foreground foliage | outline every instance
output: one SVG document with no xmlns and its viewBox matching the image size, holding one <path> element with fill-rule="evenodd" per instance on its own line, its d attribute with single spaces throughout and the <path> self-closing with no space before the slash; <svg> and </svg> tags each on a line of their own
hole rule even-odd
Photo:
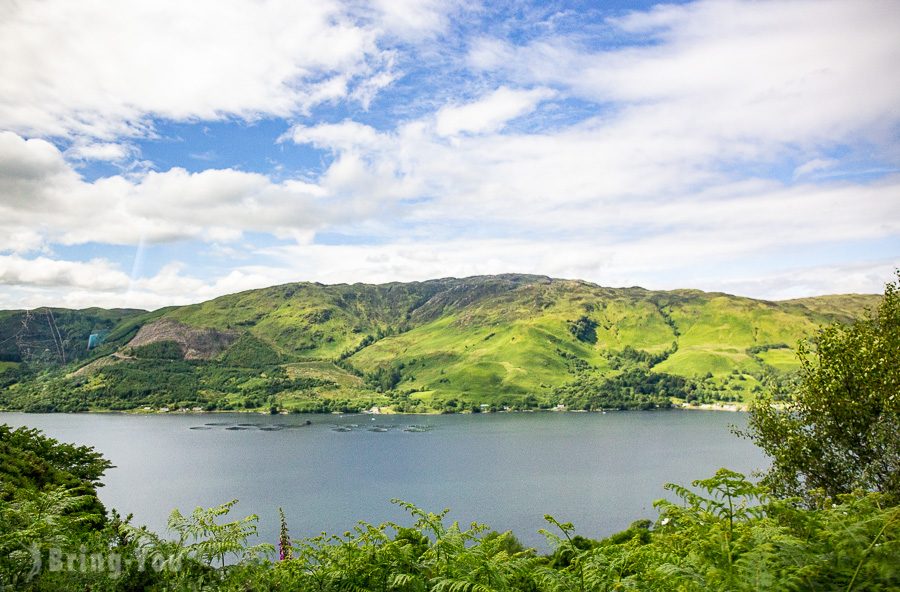
<svg viewBox="0 0 900 592">
<path fill-rule="evenodd" d="M 61 489 L 0 503 L 0 542 L 5 555 L 0 565 L 0 584 L 27 590 L 343 590 L 465 592 L 483 591 L 738 590 L 893 590 L 900 584 L 900 507 L 887 505 L 883 495 L 855 493 L 813 509 L 800 508 L 790 500 L 770 499 L 763 488 L 724 468 L 710 478 L 693 482 L 692 487 L 668 485 L 677 501 L 659 500 L 656 522 L 640 521 L 624 532 L 599 541 L 576 535 L 574 526 L 549 516 L 546 536 L 552 552 L 546 556 L 522 547 L 511 533 L 497 533 L 480 524 L 447 523 L 446 512 L 431 513 L 397 500 L 412 517 L 413 525 L 359 523 L 352 532 L 281 543 L 281 560 L 274 561 L 274 546 L 254 543 L 256 516 L 224 523 L 234 502 L 185 515 L 174 511 L 168 526 L 174 538 L 166 538 L 118 519 L 90 532 L 81 531 L 69 511 L 80 498 Z M 98 557 L 96 564 L 51 564 L 47 560 L 55 547 L 82 557 Z M 36 568 L 30 549 L 39 549 L 43 564 Z M 105 558 L 116 557 L 115 568 Z"/>
</svg>

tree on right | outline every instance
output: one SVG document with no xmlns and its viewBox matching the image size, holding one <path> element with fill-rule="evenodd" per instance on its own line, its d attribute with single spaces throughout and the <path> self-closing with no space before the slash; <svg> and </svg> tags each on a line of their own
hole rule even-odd
<svg viewBox="0 0 900 592">
<path fill-rule="evenodd" d="M 751 404 L 747 435 L 772 458 L 772 466 L 763 480 L 776 496 L 797 496 L 810 505 L 817 505 L 821 500 L 857 490 L 876 491 L 886 494 L 893 504 L 900 501 L 900 348 L 900 270 L 895 281 L 886 285 L 884 296 L 877 308 L 852 325 L 835 324 L 822 329 L 812 338 L 800 344 L 801 380 L 791 399 L 785 403 L 764 395 Z"/>
</svg>

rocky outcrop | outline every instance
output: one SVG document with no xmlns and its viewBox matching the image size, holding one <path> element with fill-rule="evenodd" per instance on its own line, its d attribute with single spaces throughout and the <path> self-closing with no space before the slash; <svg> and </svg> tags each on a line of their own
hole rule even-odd
<svg viewBox="0 0 900 592">
<path fill-rule="evenodd" d="M 127 345 L 131 347 L 137 347 L 163 341 L 174 341 L 180 345 L 185 359 L 212 359 L 227 349 L 238 338 L 239 333 L 232 331 L 223 331 L 215 329 L 189 326 L 167 318 L 163 318 L 142 326 L 134 338 Z"/>
</svg>

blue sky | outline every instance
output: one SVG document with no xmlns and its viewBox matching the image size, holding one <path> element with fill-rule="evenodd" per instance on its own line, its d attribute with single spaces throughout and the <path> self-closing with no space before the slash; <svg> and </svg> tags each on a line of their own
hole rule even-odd
<svg viewBox="0 0 900 592">
<path fill-rule="evenodd" d="M 0 3 L 0 309 L 47 305 L 156 307 L 204 300 L 221 294 L 291 281 L 382 282 L 517 271 L 583 279 L 609 286 L 688 287 L 776 299 L 840 292 L 881 292 L 900 261 L 900 5 L 891 1 L 539 2 L 309 0 L 305 2 L 247 0 L 120 2 L 112 12 L 105 2 Z"/>
</svg>

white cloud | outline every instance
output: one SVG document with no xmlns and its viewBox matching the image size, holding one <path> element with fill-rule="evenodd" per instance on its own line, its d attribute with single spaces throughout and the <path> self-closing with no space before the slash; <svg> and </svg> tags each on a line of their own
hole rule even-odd
<svg viewBox="0 0 900 592">
<path fill-rule="evenodd" d="M 39 274 L 44 276 L 43 281 L 11 281 L 0 293 L 0 309 L 17 309 L 44 306 L 59 306 L 69 308 L 83 308 L 96 306 L 108 308 L 125 307 L 152 310 L 165 306 L 190 304 L 211 299 L 221 295 L 288 282 L 297 279 L 287 275 L 288 270 L 269 268 L 248 268 L 236 269 L 216 278 L 204 279 L 185 273 L 183 264 L 175 262 L 166 265 L 153 276 L 129 278 L 102 261 L 80 262 L 37 259 L 24 261 L 23 265 L 37 266 Z M 9 265 L 4 257 L 0 256 L 0 275 Z"/>
<path fill-rule="evenodd" d="M 500 129 L 509 121 L 533 111 L 539 102 L 554 96 L 554 92 L 547 89 L 519 90 L 501 87 L 477 101 L 463 105 L 445 106 L 436 113 L 436 129 L 439 136 L 452 136 L 463 132 L 476 133 L 493 132 Z"/>
<path fill-rule="evenodd" d="M 61 306 L 70 308 L 103 307 L 125 307 L 154 309 L 174 304 L 187 304 L 207 300 L 221 295 L 290 281 L 283 271 L 273 268 L 255 268 L 235 269 L 218 278 L 204 279 L 185 273 L 185 264 L 171 261 L 152 276 L 130 277 L 107 260 L 74 261 L 40 257 L 28 259 L 17 256 L 0 256 L 0 303 L 0 309 L 33 308 L 39 306 Z"/>
<path fill-rule="evenodd" d="M 392 60 L 388 59 L 386 69 L 381 71 L 366 78 L 356 86 L 356 88 L 349 94 L 350 98 L 360 103 L 364 110 L 368 110 L 372 102 L 381 91 L 391 85 L 401 75 L 393 71 Z"/>
<path fill-rule="evenodd" d="M 337 124 L 325 124 L 314 126 L 297 125 L 293 127 L 278 140 L 281 141 L 290 140 L 299 144 L 309 144 L 319 148 L 331 150 L 371 149 L 379 142 L 379 133 L 369 126 L 348 120 Z"/>
<path fill-rule="evenodd" d="M 375 22 L 361 20 L 357 6 L 337 0 L 285 1 L 226 0 L 122 2 L 112 7 L 100 0 L 5 2 L 0 5 L 0 63 L 4 64 L 0 85 L 0 128 L 28 135 L 58 136 L 79 135 L 109 139 L 121 136 L 147 133 L 151 117 L 179 120 L 213 120 L 227 117 L 290 116 L 323 101 L 345 98 L 359 81 L 367 85 L 361 96 L 368 102 L 377 90 L 390 82 L 382 73 L 391 53 L 378 48 L 378 36 L 397 27 L 439 27 L 441 5 L 419 7 L 406 17 L 396 8 L 368 14 Z"/>
<path fill-rule="evenodd" d="M 137 153 L 136 149 L 132 146 L 125 143 L 107 142 L 91 142 L 80 139 L 63 153 L 68 159 L 77 160 L 86 160 L 116 162 L 123 161 L 133 156 Z"/>
<path fill-rule="evenodd" d="M 39 139 L 26 140 L 11 132 L 0 131 L 0 175 L 8 179 L 17 179 L 21 181 L 38 179 L 65 171 L 67 167 L 60 157 L 58 149 L 52 143 Z"/>
<path fill-rule="evenodd" d="M 44 140 L 26 140 L 11 132 L 0 132 L 0 251 L 26 252 L 55 242 L 70 245 L 97 241 L 109 244 L 136 244 L 142 241 L 157 242 L 191 239 L 217 241 L 238 239 L 243 232 L 261 232 L 284 236 L 295 236 L 329 223 L 350 222 L 374 206 L 349 200 L 333 199 L 318 185 L 296 180 L 274 182 L 265 175 L 231 169 L 208 169 L 194 174 L 178 167 L 162 172 L 153 171 L 125 176 L 117 175 L 86 182 L 65 160 L 57 148 Z"/>
<path fill-rule="evenodd" d="M 553 131 L 497 134 L 506 120 L 539 104 L 494 100 L 511 91 L 505 86 L 470 105 L 450 105 L 388 133 L 342 124 L 347 134 L 338 141 L 330 127 L 304 127 L 298 140 L 334 151 L 337 157 L 322 179 L 323 186 L 361 194 L 377 187 L 376 195 L 417 195 L 424 199 L 406 218 L 418 226 L 417 234 L 467 232 L 479 236 L 529 234 L 537 241 L 562 233 L 580 236 L 593 232 L 595 244 L 615 243 L 623 250 L 646 245 L 691 256 L 739 255 L 794 245 L 841 241 L 874 241 L 898 235 L 900 192 L 897 177 L 883 175 L 881 182 L 785 184 L 760 178 L 775 166 L 796 162 L 796 180 L 834 165 L 833 148 L 856 150 L 871 158 L 893 158 L 897 139 L 884 132 L 900 126 L 900 88 L 893 73 L 900 62 L 900 30 L 896 4 L 880 2 L 704 2 L 635 13 L 611 24 L 619 32 L 651 43 L 603 51 L 585 50 L 565 37 L 550 37 L 521 47 L 490 39 L 475 43 L 468 59 L 478 68 L 524 85 L 551 84 L 567 94 L 605 105 L 596 116 Z M 483 132 L 446 141 L 438 136 L 467 130 Z"/>
<path fill-rule="evenodd" d="M 782 300 L 807 297 L 814 295 L 841 294 L 883 294 L 885 284 L 896 280 L 895 271 L 898 267 L 896 261 L 862 261 L 851 264 L 834 264 L 800 268 L 794 268 L 761 274 L 757 276 L 708 278 L 699 281 L 698 286 L 713 286 L 715 290 L 725 291 L 737 294 L 755 296 L 771 300 Z"/>
<path fill-rule="evenodd" d="M 650 43 L 601 52 L 586 51 L 566 37 L 547 37 L 522 46 L 485 38 L 473 44 L 468 60 L 476 68 L 502 73 L 523 84 L 553 84 L 588 100 L 613 105 L 613 111 L 633 125 L 651 128 L 658 137 L 681 137 L 708 142 L 713 154 L 721 153 L 723 158 L 777 158 L 792 143 L 803 149 L 823 143 L 839 143 L 851 136 L 894 145 L 893 127 L 900 119 L 900 85 L 895 74 L 900 58 L 900 4 L 888 1 L 832 1 L 806 0 L 766 3 L 729 0 L 664 6 L 608 23 L 621 33 Z"/>
<path fill-rule="evenodd" d="M 97 291 L 122 290 L 128 286 L 128 276 L 116 269 L 107 261 L 100 259 L 85 262 L 56 260 L 45 257 L 26 259 L 15 255 L 9 256 L 0 255 L 0 285 L 78 288 L 85 288 Z"/>
<path fill-rule="evenodd" d="M 430 37 L 443 31 L 448 26 L 448 19 L 446 13 L 456 9 L 458 2 L 450 0 L 372 0 L 369 4 L 371 9 L 376 13 L 378 25 L 388 32 L 409 39 L 420 39 Z"/>
<path fill-rule="evenodd" d="M 479 136 L 448 144 L 428 131 L 429 127 L 413 123 L 392 134 L 379 133 L 365 126 L 345 124 L 296 130 L 295 137 L 335 151 L 337 156 L 321 180 L 322 189 L 331 194 L 365 194 L 375 198 L 426 195 L 430 199 L 406 210 L 406 218 L 423 230 L 453 233 L 453 228 L 549 235 L 592 235 L 597 242 L 651 241 L 656 237 L 675 243 L 695 235 L 716 237 L 705 246 L 709 248 L 721 237 L 727 244 L 752 244 L 759 248 L 775 244 L 805 244 L 828 240 L 865 240 L 900 234 L 900 177 L 867 184 L 834 183 L 787 186 L 777 182 L 757 180 L 733 182 L 701 166 L 706 155 L 703 149 L 698 156 L 690 143 L 650 142 L 605 129 L 569 129 L 550 134 Z"/>
</svg>

